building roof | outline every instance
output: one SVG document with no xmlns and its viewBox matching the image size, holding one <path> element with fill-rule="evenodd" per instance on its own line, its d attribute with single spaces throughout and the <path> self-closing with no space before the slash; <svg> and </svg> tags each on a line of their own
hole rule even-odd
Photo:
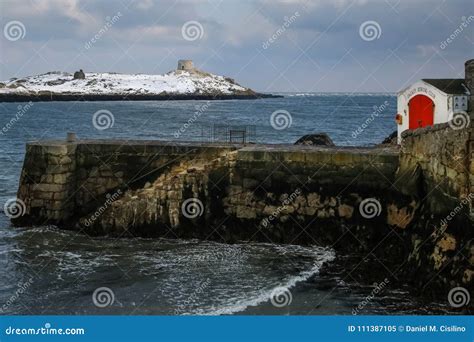
<svg viewBox="0 0 474 342">
<path fill-rule="evenodd" d="M 443 92 L 447 94 L 468 94 L 468 89 L 465 85 L 465 79 L 423 79 L 423 81 L 435 87 Z"/>
</svg>

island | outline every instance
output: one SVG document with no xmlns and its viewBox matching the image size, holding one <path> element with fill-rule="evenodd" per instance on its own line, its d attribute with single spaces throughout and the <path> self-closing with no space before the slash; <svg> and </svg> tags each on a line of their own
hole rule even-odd
<svg viewBox="0 0 474 342">
<path fill-rule="evenodd" d="M 228 77 L 215 75 L 195 68 L 191 60 L 179 60 L 177 69 L 162 75 L 140 74 L 125 74 L 109 72 L 105 73 L 79 71 L 72 73 L 56 71 L 38 75 L 21 78 L 13 78 L 5 82 L 0 82 L 0 102 L 51 101 L 100 101 L 123 100 L 213 100 L 236 99 L 253 99 L 275 97 L 282 97 L 277 95 L 259 93 L 249 88 L 240 85 L 233 79 Z"/>
</svg>

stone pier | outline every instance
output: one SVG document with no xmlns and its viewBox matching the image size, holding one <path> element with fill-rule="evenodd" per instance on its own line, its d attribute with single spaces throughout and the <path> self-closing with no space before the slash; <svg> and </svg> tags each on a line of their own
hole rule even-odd
<svg viewBox="0 0 474 342">
<path fill-rule="evenodd" d="M 93 235 L 137 236 L 210 239 L 225 242 L 254 241 L 331 246 L 342 253 L 360 253 L 381 260 L 401 278 L 405 276 L 427 293 L 445 291 L 447 287 L 457 285 L 472 288 L 474 279 L 473 209 L 474 187 L 473 128 L 469 127 L 455 130 L 446 125 L 437 126 L 406 133 L 401 147 L 350 148 L 283 145 L 229 145 L 143 141 L 81 140 L 72 142 L 60 141 L 44 141 L 28 143 L 18 194 L 26 208 L 24 215 L 14 220 L 16 225 L 38 225 L 51 224 Z"/>
</svg>

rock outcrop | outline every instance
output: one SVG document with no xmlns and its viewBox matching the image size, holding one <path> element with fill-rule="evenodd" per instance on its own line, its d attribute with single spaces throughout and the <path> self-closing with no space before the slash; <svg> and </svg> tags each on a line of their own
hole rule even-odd
<svg viewBox="0 0 474 342">
<path fill-rule="evenodd" d="M 393 145 L 393 146 L 397 145 L 397 139 L 398 135 L 397 131 L 394 131 L 387 137 L 383 140 L 381 144 L 384 145 Z"/>
<path fill-rule="evenodd" d="M 315 133 L 317 134 L 313 134 L 305 135 L 299 139 L 295 142 L 295 145 L 319 146 L 335 146 L 335 145 L 330 137 L 325 133 Z"/>
</svg>

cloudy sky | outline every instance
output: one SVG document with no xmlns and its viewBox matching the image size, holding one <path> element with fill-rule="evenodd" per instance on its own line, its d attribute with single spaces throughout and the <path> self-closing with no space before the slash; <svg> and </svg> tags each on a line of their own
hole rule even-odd
<svg viewBox="0 0 474 342">
<path fill-rule="evenodd" d="M 474 58 L 474 2 L 470 0 L 230 0 L 159 1 L 154 0 L 0 0 L 0 21 L 3 32 L 0 38 L 0 80 L 58 70 L 71 72 L 80 68 L 86 71 L 109 71 L 129 73 L 163 73 L 175 68 L 178 58 L 193 59 L 197 67 L 203 70 L 232 77 L 242 84 L 260 91 L 290 91 L 395 92 L 419 78 L 447 78 L 464 77 L 464 60 Z"/>
</svg>

